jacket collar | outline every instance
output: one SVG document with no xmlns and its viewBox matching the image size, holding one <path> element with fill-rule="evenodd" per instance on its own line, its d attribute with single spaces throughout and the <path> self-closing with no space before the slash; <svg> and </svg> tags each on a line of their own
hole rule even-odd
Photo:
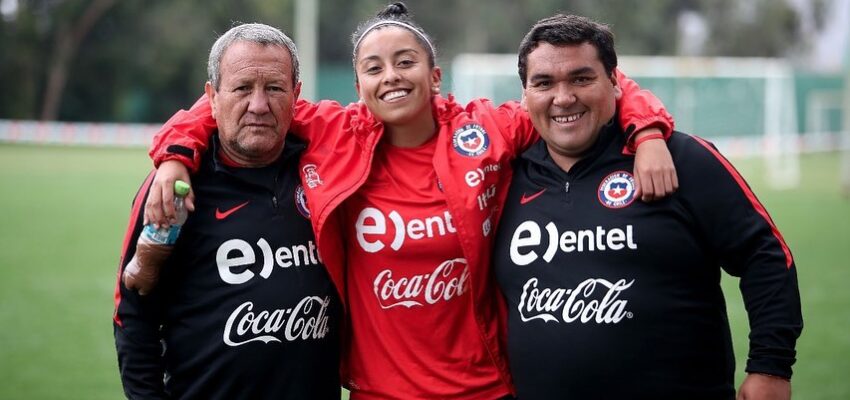
<svg viewBox="0 0 850 400">
<path fill-rule="evenodd" d="M 279 158 L 274 162 L 267 166 L 256 168 L 250 168 L 232 167 L 225 164 L 220 158 L 219 153 L 221 146 L 220 139 L 217 131 L 212 137 L 210 149 L 205 155 L 206 163 L 211 169 L 211 172 L 225 174 L 246 182 L 265 187 L 269 187 L 274 182 L 274 178 L 279 174 L 284 165 L 289 165 L 306 147 L 305 143 L 290 133 L 286 134 L 284 147 Z"/>
</svg>

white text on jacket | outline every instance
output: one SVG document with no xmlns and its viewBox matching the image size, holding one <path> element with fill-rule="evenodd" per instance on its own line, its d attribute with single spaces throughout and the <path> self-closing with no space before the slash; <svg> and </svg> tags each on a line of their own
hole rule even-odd
<svg viewBox="0 0 850 400">
<path fill-rule="evenodd" d="M 590 322 L 610 324 L 615 324 L 621 321 L 624 317 L 631 318 L 633 314 L 625 309 L 628 303 L 626 299 L 619 299 L 621 294 L 632 286 L 634 279 L 628 283 L 624 278 L 613 283 L 604 279 L 587 279 L 571 289 L 559 288 L 538 288 L 538 278 L 531 278 L 525 283 L 518 307 L 519 314 L 523 322 L 539 319 L 545 321 L 572 323 L 578 321 L 583 324 Z"/>
<path fill-rule="evenodd" d="M 233 347 L 256 341 L 260 341 L 264 343 L 275 342 L 281 342 L 281 338 L 287 341 L 321 339 L 329 332 L 327 311 L 330 304 L 330 297 L 308 296 L 300 300 L 294 307 L 274 310 L 263 310 L 256 313 L 253 311 L 254 305 L 252 301 L 247 301 L 236 308 L 228 318 L 223 333 L 223 340 L 226 345 Z M 282 335 L 274 335 L 282 331 Z"/>
<path fill-rule="evenodd" d="M 231 284 L 242 284 L 253 278 L 255 274 L 249 269 L 234 274 L 232 269 L 256 263 L 256 255 L 251 245 L 246 241 L 239 239 L 232 239 L 220 244 L 216 254 L 216 262 L 219 275 L 224 282 Z M 261 237 L 257 242 L 263 258 L 263 265 L 259 275 L 266 280 L 271 274 L 275 263 L 282 268 L 318 265 L 321 261 L 314 243 L 311 239 L 306 245 L 294 245 L 290 247 L 280 247 L 273 252 L 269 243 Z M 233 251 L 238 251 L 238 255 L 231 255 Z"/>
<path fill-rule="evenodd" d="M 436 303 L 440 301 L 447 301 L 462 295 L 469 289 L 469 271 L 466 260 L 462 258 L 451 259 L 447 260 L 436 267 L 434 271 L 429 273 L 407 277 L 393 277 L 393 271 L 387 269 L 380 272 L 373 282 L 373 291 L 383 309 L 387 309 L 399 306 L 410 307 Z"/>
<path fill-rule="evenodd" d="M 545 227 L 548 237 L 548 245 L 542 257 L 545 262 L 551 262 L 558 249 L 565 253 L 590 251 L 588 252 L 611 250 L 616 251 L 625 248 L 638 249 L 633 237 L 633 225 L 627 225 L 625 229 L 617 228 L 606 230 L 598 225 L 595 229 L 589 229 L 559 233 L 557 227 L 553 222 L 549 222 Z M 513 263 L 522 266 L 527 265 L 537 260 L 539 254 L 534 250 L 522 251 L 529 246 L 533 248 L 542 245 L 542 233 L 539 225 L 533 221 L 525 221 L 518 226 L 514 232 L 510 244 L 510 256 Z"/>
<path fill-rule="evenodd" d="M 457 232 L 456 228 L 452 223 L 452 218 L 448 210 L 441 215 L 418 219 L 412 219 L 406 222 L 397 211 L 391 211 L 388 216 L 393 225 L 395 233 L 389 247 L 398 252 L 407 238 L 414 240 L 419 240 L 425 238 L 431 238 Z M 388 233 L 387 219 L 379 209 L 371 207 L 367 207 L 360 212 L 355 225 L 357 241 L 364 251 L 375 254 L 386 246 L 382 240 L 375 238 L 370 242 L 368 235 L 384 235 Z"/>
</svg>

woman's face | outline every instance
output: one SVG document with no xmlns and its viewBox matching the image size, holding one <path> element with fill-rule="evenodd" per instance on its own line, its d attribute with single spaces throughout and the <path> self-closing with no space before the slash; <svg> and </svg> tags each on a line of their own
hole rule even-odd
<svg viewBox="0 0 850 400">
<path fill-rule="evenodd" d="M 429 54 L 416 39 L 413 33 L 403 27 L 387 26 L 370 32 L 363 38 L 356 56 L 355 71 L 357 78 L 356 88 L 359 96 L 373 114 L 385 124 L 397 126 L 417 123 L 424 119 L 432 120 L 431 109 L 431 97 L 438 92 L 441 79 L 441 72 L 439 67 L 430 68 L 429 63 Z"/>
</svg>

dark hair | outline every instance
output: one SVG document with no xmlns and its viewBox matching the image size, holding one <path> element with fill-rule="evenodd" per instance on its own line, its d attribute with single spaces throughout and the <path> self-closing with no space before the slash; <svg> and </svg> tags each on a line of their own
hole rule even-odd
<svg viewBox="0 0 850 400">
<path fill-rule="evenodd" d="M 360 44 L 364 36 L 370 32 L 375 31 L 387 26 L 395 26 L 406 29 L 411 30 L 418 43 L 428 52 L 428 59 L 429 67 L 433 68 L 436 64 L 436 57 L 435 50 L 432 44 L 433 42 L 421 26 L 414 22 L 404 3 L 400 2 L 396 2 L 388 5 L 374 17 L 360 24 L 352 35 L 351 40 L 353 47 L 353 62 L 356 63 L 356 58 Z M 392 23 L 401 23 L 406 25 L 398 25 Z"/>
<path fill-rule="evenodd" d="M 548 43 L 556 46 L 571 45 L 579 45 L 587 42 L 595 47 L 607 74 L 611 75 L 617 65 L 617 56 L 614 47 L 614 35 L 608 26 L 581 16 L 558 14 L 538 21 L 533 25 L 520 44 L 518 52 L 518 71 L 523 87 L 526 87 L 527 73 L 527 57 L 541 43 Z"/>
</svg>

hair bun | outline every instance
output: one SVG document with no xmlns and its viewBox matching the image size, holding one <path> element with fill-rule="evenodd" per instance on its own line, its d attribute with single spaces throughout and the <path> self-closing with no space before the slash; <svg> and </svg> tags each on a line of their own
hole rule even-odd
<svg viewBox="0 0 850 400">
<path fill-rule="evenodd" d="M 406 6 L 403 2 L 396 2 L 386 6 L 384 10 L 380 11 L 377 15 L 378 18 L 390 18 L 395 19 L 399 17 L 406 17 L 409 15 L 408 10 Z"/>
</svg>

